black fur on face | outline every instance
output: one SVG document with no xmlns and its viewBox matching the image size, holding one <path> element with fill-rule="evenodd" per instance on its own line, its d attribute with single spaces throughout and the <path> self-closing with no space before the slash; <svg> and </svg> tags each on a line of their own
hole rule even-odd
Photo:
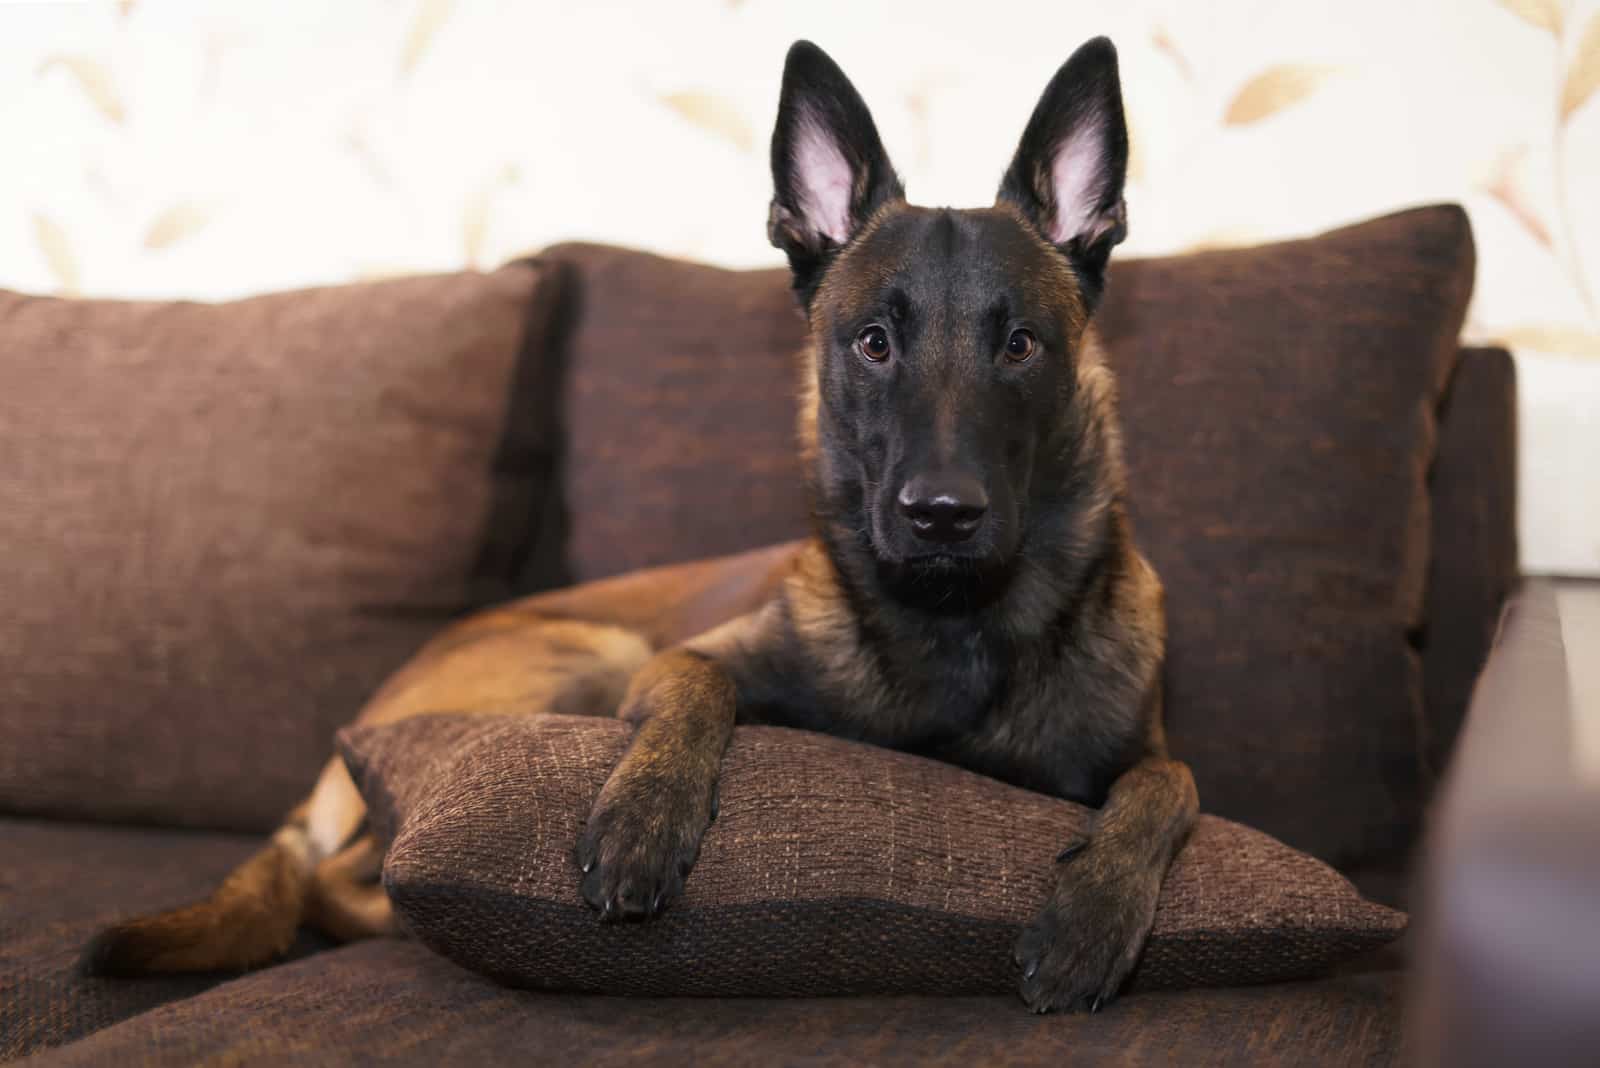
<svg viewBox="0 0 1600 1068">
<path fill-rule="evenodd" d="M 992 209 L 924 209 L 908 205 L 866 107 L 837 66 L 813 45 L 801 41 L 790 50 L 772 153 L 775 186 L 770 235 L 789 257 L 795 288 L 810 321 L 815 392 L 803 418 L 814 506 L 830 546 L 870 558 L 873 579 L 898 600 L 929 611 L 966 611 L 993 601 L 1010 588 L 1023 555 L 1039 560 L 1081 504 L 1070 490 L 1081 468 L 1085 413 L 1075 405 L 1079 346 L 1101 290 L 1109 251 L 1125 232 L 1122 190 L 1127 148 L 1114 49 L 1100 38 L 1077 51 L 1051 81 L 1027 127 Z"/>
</svg>

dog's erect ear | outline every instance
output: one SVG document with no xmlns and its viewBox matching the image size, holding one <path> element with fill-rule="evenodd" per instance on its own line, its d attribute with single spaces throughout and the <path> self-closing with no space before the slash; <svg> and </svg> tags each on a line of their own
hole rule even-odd
<svg viewBox="0 0 1600 1068">
<path fill-rule="evenodd" d="M 797 290 L 807 304 L 829 257 L 846 243 L 883 203 L 903 197 L 903 188 L 885 152 L 868 109 L 840 68 L 820 49 L 806 40 L 791 46 L 785 64 L 777 121 L 771 145 L 771 161 L 775 188 L 769 219 L 769 235 L 773 244 L 787 253 Z"/>
<path fill-rule="evenodd" d="M 1001 183 L 997 199 L 1015 205 L 1074 263 L 1092 303 L 1103 288 L 1105 267 L 1112 248 L 1126 236 L 1126 216 L 1123 192 L 1128 146 L 1115 49 L 1109 39 L 1100 36 L 1082 45 L 1061 67 L 1046 88 L 1026 128 L 1014 158 Z"/>
</svg>

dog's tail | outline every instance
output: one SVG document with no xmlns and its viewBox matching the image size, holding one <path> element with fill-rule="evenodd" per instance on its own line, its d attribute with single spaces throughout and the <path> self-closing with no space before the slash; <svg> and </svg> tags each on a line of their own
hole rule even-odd
<svg viewBox="0 0 1600 1068">
<path fill-rule="evenodd" d="M 89 974 L 122 977 L 175 972 L 240 971 L 265 964 L 287 952 L 303 919 L 312 918 L 343 940 L 386 933 L 393 923 L 386 896 L 376 881 L 357 881 L 364 874 L 355 862 L 373 851 L 369 835 L 347 844 L 365 819 L 365 806 L 341 761 L 329 761 L 311 796 L 275 832 L 268 845 L 235 869 L 209 897 L 190 905 L 117 923 L 99 933 L 85 950 L 81 964 Z"/>
</svg>

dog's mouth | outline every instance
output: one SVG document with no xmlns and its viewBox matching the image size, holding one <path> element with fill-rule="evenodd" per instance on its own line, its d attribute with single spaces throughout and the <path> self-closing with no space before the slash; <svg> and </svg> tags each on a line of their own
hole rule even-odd
<svg viewBox="0 0 1600 1068">
<path fill-rule="evenodd" d="M 878 558 L 877 569 L 880 582 L 895 599 L 910 606 L 938 614 L 955 614 L 973 611 L 993 602 L 1003 593 L 1009 578 L 1009 570 L 1004 561 L 995 556 L 971 551 L 943 550 L 893 559 Z"/>
<path fill-rule="evenodd" d="M 957 548 L 915 553 L 899 560 L 901 565 L 932 577 L 945 573 L 954 574 L 980 570 L 989 565 L 990 557 L 986 554 Z"/>
</svg>

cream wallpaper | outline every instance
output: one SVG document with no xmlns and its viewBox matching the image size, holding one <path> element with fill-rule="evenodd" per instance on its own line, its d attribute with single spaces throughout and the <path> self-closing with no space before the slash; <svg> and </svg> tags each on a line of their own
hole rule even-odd
<svg viewBox="0 0 1600 1068">
<path fill-rule="evenodd" d="M 1505 342 L 1517 352 L 1522 378 L 1524 563 L 1533 571 L 1600 572 L 1600 0 L 1165 0 L 942 3 L 733 0 L 583 4 L 481 0 L 284 0 L 237 3 L 124 0 L 120 3 L 0 4 L 0 286 L 105 296 L 224 298 L 267 289 L 495 262 L 559 239 L 593 238 L 736 266 L 778 263 L 765 241 L 767 144 L 784 50 L 796 36 L 811 37 L 836 56 L 866 97 L 915 201 L 986 204 L 1032 105 L 1053 70 L 1084 37 L 1106 32 L 1119 44 L 1133 143 L 1129 252 L 1157 253 L 1296 235 L 1424 201 L 1459 200 L 1471 212 L 1481 253 L 1469 338 Z"/>
</svg>

